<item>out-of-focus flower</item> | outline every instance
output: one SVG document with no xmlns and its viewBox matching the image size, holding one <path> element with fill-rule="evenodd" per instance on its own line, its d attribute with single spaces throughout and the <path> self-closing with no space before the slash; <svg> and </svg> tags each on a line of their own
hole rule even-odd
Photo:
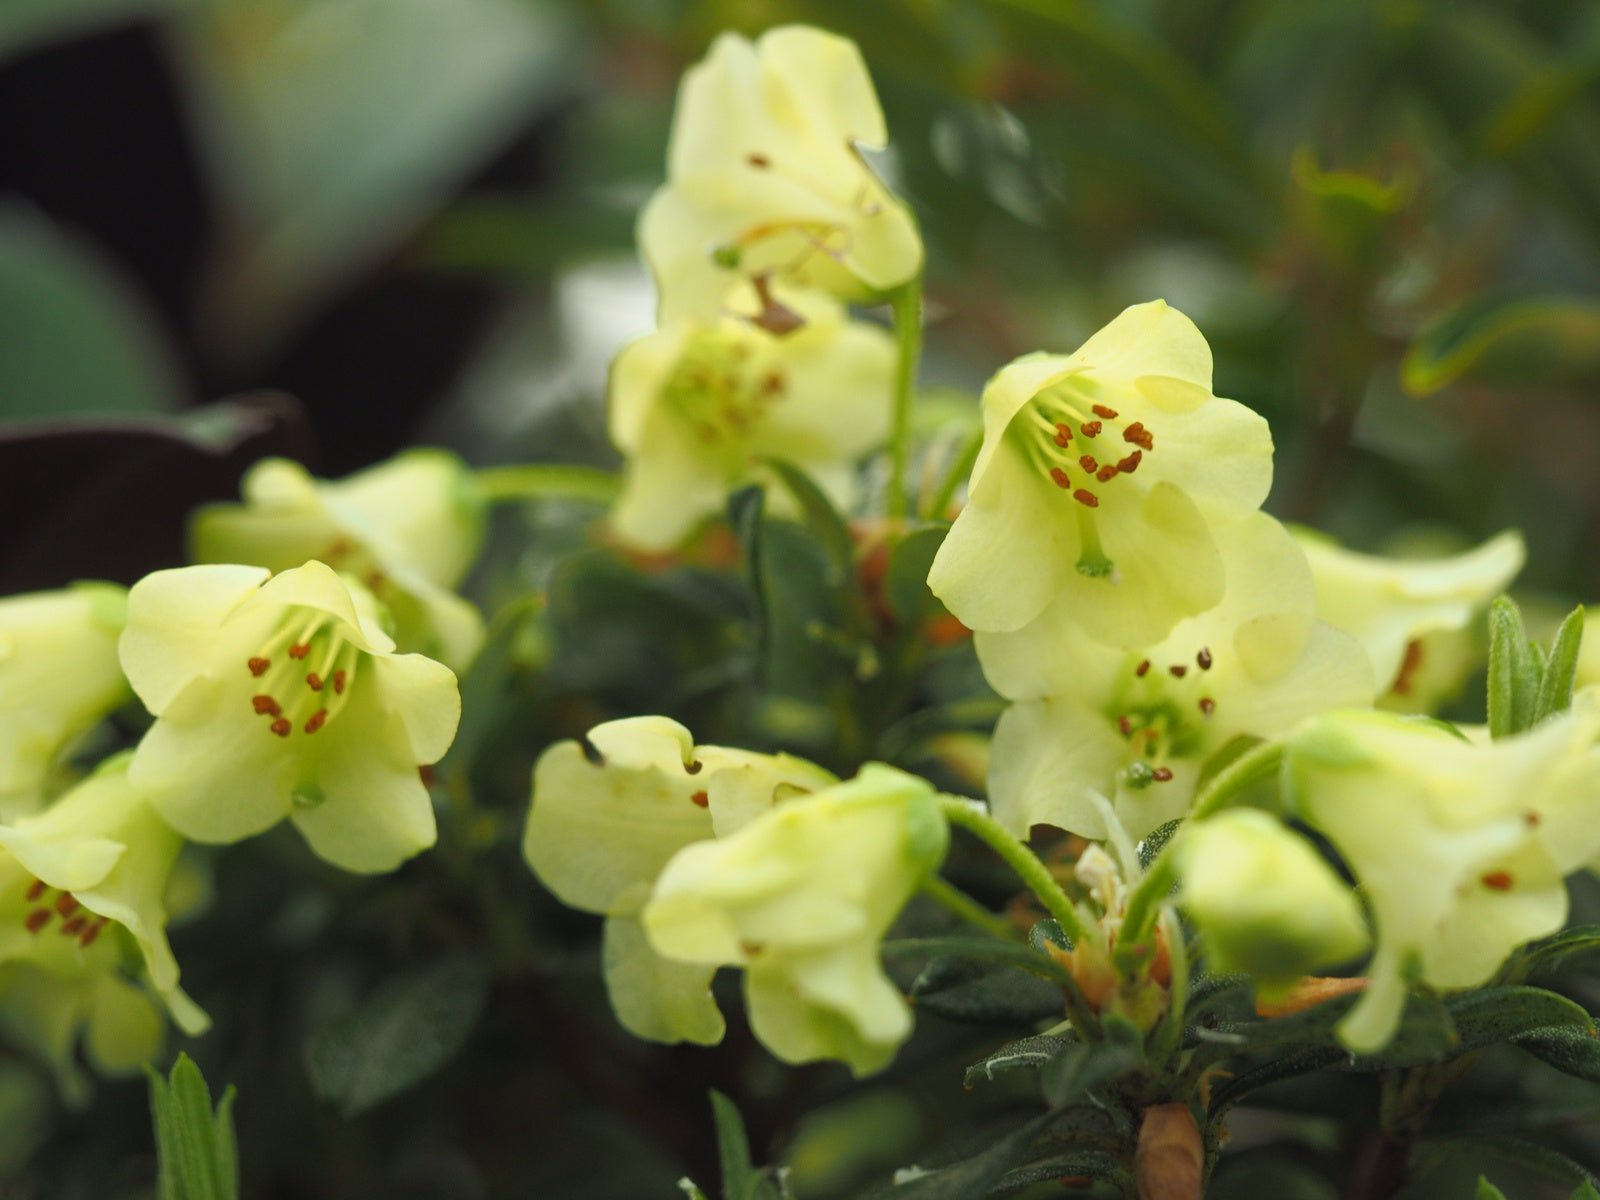
<svg viewBox="0 0 1600 1200">
<path fill-rule="evenodd" d="M 979 631 L 1012 631 L 1027 625 L 1053 604 L 1071 615 L 1097 639 L 1133 648 L 1163 638 L 1179 620 L 1214 606 L 1223 596 L 1224 574 L 1215 531 L 1257 509 L 1270 486 L 1272 445 L 1266 422 L 1242 405 L 1211 394 L 1211 351 L 1193 323 L 1160 300 L 1128 308 L 1072 355 L 1030 354 L 1001 369 L 983 393 L 984 440 L 971 476 L 967 502 L 934 560 L 928 584 L 962 623 Z"/>
<path fill-rule="evenodd" d="M 161 1023 L 139 991 L 119 976 L 124 969 L 147 981 L 180 1027 L 191 1034 L 205 1030 L 209 1019 L 179 987 L 179 969 L 167 939 L 165 893 L 183 840 L 161 820 L 128 778 L 129 753 L 110 759 L 44 811 L 0 827 L 0 959 L 10 983 L 0 984 L 0 1020 L 37 1024 L 36 1041 L 62 1072 L 79 1028 L 86 1024 L 95 1060 L 112 1069 L 130 1069 L 159 1047 Z M 52 1015 L 33 1000 L 53 995 L 60 1011 Z M 12 972 L 11 964 L 25 964 L 31 971 Z"/>
<path fill-rule="evenodd" d="M 1463 741 L 1434 723 L 1377 712 L 1339 712 L 1314 719 L 1287 738 L 1283 780 L 1290 811 L 1329 839 L 1354 873 L 1373 913 L 1378 942 L 1367 971 L 1371 982 L 1338 1030 L 1342 1041 L 1356 1052 L 1372 1052 L 1388 1042 L 1399 1020 L 1409 979 L 1448 989 L 1484 984 L 1516 946 L 1560 929 L 1568 910 L 1564 875 L 1593 861 L 1600 849 L 1600 712 L 1591 699 L 1581 698 L 1572 710 L 1529 731 L 1482 746 Z"/>
<path fill-rule="evenodd" d="M 117 643 L 126 617 L 126 592 L 122 587 L 102 583 L 82 583 L 69 588 L 0 599 L 0 819 L 35 810 L 43 800 L 48 781 L 64 750 L 131 695 L 117 659 Z"/>
<path fill-rule="evenodd" d="M 1430 559 L 1412 559 L 1363 554 L 1345 549 L 1326 536 L 1304 528 L 1291 529 L 1308 558 L 1316 584 L 1318 616 L 1359 639 L 1369 658 L 1386 705 L 1408 711 L 1428 711 L 1454 694 L 1474 666 L 1473 643 L 1461 632 L 1513 579 L 1526 559 L 1522 535 L 1509 530 L 1462 554 Z"/>
<path fill-rule="evenodd" d="M 731 32 L 718 37 L 704 61 L 687 71 L 680 89 L 668 153 L 668 178 L 641 215 L 638 239 L 661 292 L 661 321 L 715 317 L 738 279 L 780 280 L 860 300 L 913 279 L 922 266 L 922 245 L 909 209 L 890 194 L 862 159 L 857 146 L 882 147 L 888 142 L 883 116 L 860 52 L 850 40 L 807 26 L 786 26 L 770 30 L 753 43 Z"/>
<path fill-rule="evenodd" d="M 386 462 L 335 482 L 316 481 L 299 464 L 283 459 L 265 459 L 247 472 L 242 484 L 243 504 L 210 504 L 195 514 L 190 536 L 192 556 L 201 563 L 244 563 L 280 572 L 317 560 L 358 579 L 391 611 L 399 647 L 432 655 L 456 669 L 468 663 L 483 639 L 482 619 L 472 604 L 453 593 L 475 561 L 486 528 L 486 507 L 469 469 L 456 456 L 440 450 L 409 450 Z"/>
<path fill-rule="evenodd" d="M 703 519 L 721 510 L 731 487 L 744 480 L 763 477 L 761 458 L 780 458 L 804 469 L 835 502 L 845 508 L 855 499 L 855 460 L 883 441 L 889 425 L 894 354 L 892 339 L 880 327 L 849 319 L 842 307 L 823 295 L 794 296 L 794 311 L 804 314 L 804 324 L 782 337 L 736 317 L 671 325 L 625 347 L 613 366 L 610 385 L 610 428 L 613 439 L 628 461 L 623 492 L 611 516 L 622 538 L 644 549 L 663 550 L 675 546 Z"/>
<path fill-rule="evenodd" d="M 1350 959 L 1367 948 L 1370 940 L 1361 907 L 1353 891 L 1314 850 L 1310 843 L 1266 812 L 1237 808 L 1186 826 L 1173 849 L 1182 886 L 1180 904 L 1205 941 L 1208 968 L 1215 972 L 1244 972 L 1253 978 L 1259 994 L 1271 1000 L 1310 972 Z"/>
<path fill-rule="evenodd" d="M 593 728 L 582 741 L 562 741 L 544 751 L 535 767 L 531 808 L 524 833 L 523 854 L 533 872 L 567 905 L 605 915 L 604 968 L 608 992 L 620 1022 L 634 1034 L 657 1041 L 715 1043 L 723 1035 L 724 1022 L 708 990 L 714 969 L 665 959 L 649 947 L 637 917 L 663 867 L 680 849 L 698 841 L 729 834 L 768 810 L 779 799 L 830 786 L 835 777 L 802 759 L 708 746 L 696 747 L 688 730 L 667 718 L 650 716 L 612 721 Z"/>
<path fill-rule="evenodd" d="M 129 776 L 173 827 L 197 842 L 225 843 L 243 840 L 289 817 L 319 856 L 347 871 L 386 872 L 435 842 L 434 812 L 418 769 L 441 758 L 453 739 L 461 710 L 456 680 L 448 668 L 419 654 L 396 654 L 369 592 L 317 561 L 274 575 L 257 566 L 209 565 L 155 572 L 129 592 L 128 625 L 121 642 L 122 663 L 133 688 L 157 720 L 137 748 Z"/>
<path fill-rule="evenodd" d="M 975 643 L 986 675 L 998 692 L 1014 702 L 998 723 L 992 748 L 989 790 L 996 818 L 1020 837 L 1034 824 L 1048 824 L 1096 839 L 1109 835 L 1096 795 L 1110 799 L 1121 822 L 1135 838 L 1187 812 L 1206 759 L 1238 736 L 1271 737 L 1326 708 L 1370 704 L 1374 689 L 1370 668 L 1355 639 L 1314 618 L 1312 580 L 1304 558 L 1282 526 L 1265 514 L 1255 513 L 1216 532 L 1215 545 L 1228 585 L 1218 606 L 1182 621 L 1155 645 L 1127 652 L 1100 642 L 1063 608 L 1054 605 L 1032 624 L 1014 633 L 978 633 Z"/>
<path fill-rule="evenodd" d="M 744 968 L 747 1005 L 754 1033 L 779 1059 L 794 1063 L 826 1058 L 844 1061 L 858 1076 L 883 1068 L 912 1029 L 910 1010 L 879 964 L 879 942 L 908 899 L 943 859 L 949 831 L 931 786 L 921 779 L 878 764 L 869 764 L 853 779 L 808 796 L 782 802 L 732 835 L 686 846 L 666 865 L 642 914 L 645 934 L 661 955 L 710 968 L 729 963 Z"/>
</svg>

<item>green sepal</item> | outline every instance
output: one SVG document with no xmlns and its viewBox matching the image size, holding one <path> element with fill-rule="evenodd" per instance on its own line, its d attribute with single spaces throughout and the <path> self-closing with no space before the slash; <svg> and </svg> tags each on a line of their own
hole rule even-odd
<svg viewBox="0 0 1600 1200">
<path fill-rule="evenodd" d="M 787 1189 L 781 1185 L 772 1168 L 758 1168 L 754 1166 L 744 1123 L 738 1110 L 730 1098 L 712 1088 L 708 1093 L 717 1137 L 723 1200 L 785 1200 Z"/>
<path fill-rule="evenodd" d="M 1487 714 L 1491 737 L 1498 739 L 1527 729 L 1532 723 L 1541 681 L 1540 674 L 1534 661 L 1519 608 L 1508 596 L 1499 596 L 1491 603 L 1488 616 L 1490 643 L 1487 677 Z"/>
<path fill-rule="evenodd" d="M 1535 702 L 1534 723 L 1538 722 L 1553 714 L 1570 708 L 1576 679 L 1577 666 L 1583 634 L 1584 609 L 1580 604 L 1562 621 L 1545 662 L 1543 675 Z"/>
</svg>

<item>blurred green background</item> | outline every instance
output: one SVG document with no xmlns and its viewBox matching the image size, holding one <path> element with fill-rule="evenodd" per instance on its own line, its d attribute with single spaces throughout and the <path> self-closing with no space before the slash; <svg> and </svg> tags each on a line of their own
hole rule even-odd
<svg viewBox="0 0 1600 1200">
<path fill-rule="evenodd" d="M 10 592 L 92 575 L 126 579 L 181 560 L 182 515 L 197 501 L 234 495 L 240 470 L 261 453 L 289 453 L 338 475 L 420 441 L 454 447 L 475 463 L 561 460 L 610 464 L 601 399 L 610 354 L 652 323 L 652 297 L 631 245 L 636 210 L 661 179 L 674 84 L 716 32 L 804 19 L 855 37 L 874 72 L 894 141 L 878 164 L 919 213 L 929 252 L 926 384 L 974 394 L 994 368 L 1030 349 L 1066 351 L 1128 303 L 1161 296 L 1193 317 L 1216 351 L 1216 390 L 1266 414 L 1280 451 L 1271 509 L 1371 550 L 1423 536 L 1445 546 L 1518 525 L 1531 545 L 1525 584 L 1558 600 L 1600 598 L 1600 7 L 1591 0 L 950 0 L 726 0 L 6 0 L 0 11 L 0 585 Z M 449 859 L 391 890 L 321 877 L 300 896 L 273 887 L 275 846 L 221 860 L 256 885 L 219 891 L 219 911 L 180 948 L 200 999 L 232 985 L 216 1034 L 196 1051 L 214 1082 L 236 1081 L 251 1196 L 667 1196 L 680 1173 L 713 1174 L 703 1089 L 712 1082 L 741 1097 L 758 1150 L 806 1162 L 804 1195 L 843 1194 L 962 1128 L 974 1132 L 1005 1096 L 963 1097 L 935 1031 L 888 1081 L 855 1093 L 836 1067 L 783 1073 L 738 1033 L 714 1054 L 630 1043 L 610 1022 L 581 949 L 496 985 L 469 1049 L 424 1089 L 350 1121 L 310 1100 L 297 1049 L 321 1018 L 476 917 L 450 911 Z M 55 1113 L 39 1079 L 0 1058 L 0 1172 L 29 1198 L 136 1194 L 148 1164 L 140 1087 L 109 1086 L 88 1114 Z M 553 909 L 507 861 L 504 906 L 535 906 L 557 945 L 586 946 L 594 922 Z M 534 578 L 571 528 L 511 542 Z M 502 782 L 508 804 L 549 731 L 529 730 Z"/>
</svg>

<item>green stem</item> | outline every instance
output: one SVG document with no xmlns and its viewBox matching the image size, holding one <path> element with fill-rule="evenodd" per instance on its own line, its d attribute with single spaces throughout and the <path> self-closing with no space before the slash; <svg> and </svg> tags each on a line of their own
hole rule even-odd
<svg viewBox="0 0 1600 1200">
<path fill-rule="evenodd" d="M 527 464 L 480 469 L 475 474 L 476 483 L 484 499 L 490 503 L 512 502 L 544 498 L 560 498 L 584 500 L 607 505 L 615 499 L 622 487 L 619 476 L 602 469 L 569 464 Z"/>
<path fill-rule="evenodd" d="M 1115 953 L 1119 965 L 1138 965 L 1149 956 L 1142 953 L 1151 938 L 1156 921 L 1177 879 L 1170 851 L 1164 849 L 1129 893 Z"/>
<path fill-rule="evenodd" d="M 1038 898 L 1050 916 L 1056 920 L 1065 934 L 1075 945 L 1092 938 L 1093 934 L 1084 924 L 1072 902 L 1041 860 L 1028 848 L 972 801 L 962 797 L 940 794 L 942 810 L 951 824 L 962 827 L 982 841 L 1003 859 Z"/>
<path fill-rule="evenodd" d="M 946 474 L 925 511 L 925 515 L 931 520 L 942 521 L 951 506 L 956 492 L 969 475 L 981 449 L 983 441 L 983 431 L 978 429 L 971 432 L 948 468 Z"/>
<path fill-rule="evenodd" d="M 925 881 L 921 890 L 929 898 L 957 917 L 1001 939 L 1014 942 L 1021 937 L 1021 931 L 1003 918 L 987 909 L 970 896 L 936 874 Z"/>
<path fill-rule="evenodd" d="M 887 497 L 887 512 L 890 517 L 905 517 L 910 511 L 907 487 L 907 477 L 911 445 L 911 417 L 917 372 L 922 346 L 922 280 L 919 274 L 894 291 L 891 303 L 897 346 L 890 445 L 890 475 Z"/>
<path fill-rule="evenodd" d="M 1273 775 L 1281 764 L 1284 752 L 1282 742 L 1264 742 L 1252 748 L 1220 771 L 1199 791 L 1190 810 L 1189 819 L 1194 820 L 1211 815 L 1244 789 Z"/>
</svg>

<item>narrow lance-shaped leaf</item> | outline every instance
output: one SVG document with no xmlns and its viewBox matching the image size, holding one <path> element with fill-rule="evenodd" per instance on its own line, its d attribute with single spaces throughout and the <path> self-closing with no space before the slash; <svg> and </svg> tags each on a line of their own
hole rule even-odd
<svg viewBox="0 0 1600 1200">
<path fill-rule="evenodd" d="M 1492 602 L 1489 612 L 1490 649 L 1489 654 L 1487 700 L 1488 722 L 1492 738 L 1500 738 L 1526 729 L 1532 722 L 1540 680 L 1530 649 L 1519 608 L 1508 596 L 1500 596 Z"/>
<path fill-rule="evenodd" d="M 1583 635 L 1584 609 L 1580 604 L 1563 621 L 1549 651 L 1535 704 L 1534 721 L 1539 721 L 1552 714 L 1570 708 L 1576 676 L 1577 664 Z"/>
</svg>

